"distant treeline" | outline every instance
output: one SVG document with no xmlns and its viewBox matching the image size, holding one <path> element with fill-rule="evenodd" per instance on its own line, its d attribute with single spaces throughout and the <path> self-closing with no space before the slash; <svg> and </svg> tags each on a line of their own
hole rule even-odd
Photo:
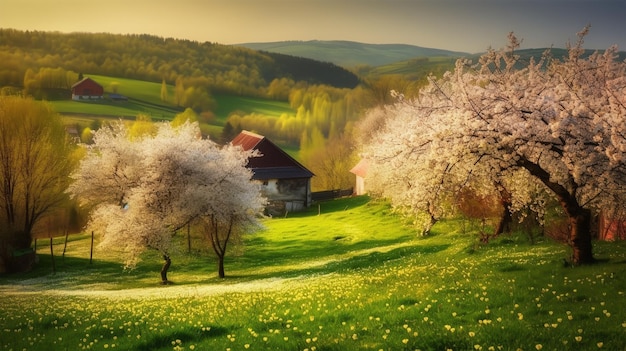
<svg viewBox="0 0 626 351">
<path fill-rule="evenodd" d="M 0 87 L 25 87 L 43 69 L 61 69 L 68 72 L 104 75 L 175 84 L 177 79 L 185 81 L 185 85 L 202 84 L 201 88 L 217 93 L 267 97 L 267 87 L 276 79 L 285 79 L 342 88 L 355 88 L 359 83 L 359 78 L 354 74 L 334 64 L 277 54 L 264 53 L 240 47 L 145 35 L 122 35 L 103 33 L 73 33 L 67 34 L 56 32 L 24 31 L 0 28 Z"/>
</svg>

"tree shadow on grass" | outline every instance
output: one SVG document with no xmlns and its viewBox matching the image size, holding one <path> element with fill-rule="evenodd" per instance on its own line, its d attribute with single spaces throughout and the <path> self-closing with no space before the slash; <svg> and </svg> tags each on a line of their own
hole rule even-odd
<svg viewBox="0 0 626 351">
<path fill-rule="evenodd" d="M 211 326 L 208 328 L 190 330 L 189 328 L 181 330 L 176 330 L 169 333 L 156 335 L 138 345 L 134 350 L 143 351 L 149 351 L 166 347 L 172 347 L 172 345 L 176 345 L 176 340 L 184 340 L 186 344 L 195 342 L 199 342 L 205 339 L 216 338 L 228 334 L 228 329 L 220 326 Z"/>
<path fill-rule="evenodd" d="M 31 271 L 0 276 L 0 285 L 20 284 L 23 290 L 60 289 L 80 289 L 94 287 L 98 289 L 134 288 L 145 287 L 147 281 L 153 280 L 156 286 L 159 282 L 160 263 L 156 262 L 145 262 L 133 270 L 125 270 L 122 263 L 95 259 L 91 261 L 85 258 L 68 256 L 64 257 L 54 257 L 54 265 L 50 254 L 37 253 L 38 262 Z"/>
<path fill-rule="evenodd" d="M 249 255 L 237 257 L 227 257 L 226 268 L 227 280 L 217 278 L 214 257 L 189 255 L 176 258 L 170 274 L 176 285 L 210 284 L 247 282 L 262 279 L 283 278 L 292 278 L 308 275 L 320 275 L 364 269 L 380 266 L 386 262 L 409 256 L 433 254 L 447 249 L 450 245 L 403 245 L 404 240 L 373 240 L 351 243 L 339 243 L 310 245 L 284 250 L 282 242 L 280 248 L 271 247 L 266 250 L 256 250 Z M 0 285 L 19 285 L 19 289 L 24 291 L 54 289 L 81 290 L 87 289 L 104 290 L 112 290 L 153 287 L 159 286 L 161 262 L 157 260 L 146 260 L 130 271 L 124 270 L 121 263 L 94 259 L 90 265 L 90 259 L 69 256 L 64 258 L 55 257 L 56 274 L 52 274 L 52 261 L 49 254 L 39 254 L 39 262 L 32 272 L 2 276 L 0 280 Z M 263 239 L 258 238 L 254 245 L 261 246 Z M 191 274 L 199 279 L 187 279 Z M 281 257 L 281 252 L 288 254 Z"/>
<path fill-rule="evenodd" d="M 345 258 L 330 259 L 328 262 L 317 265 L 311 266 L 302 265 L 302 268 L 290 269 L 289 268 L 279 269 L 268 273 L 232 275 L 232 276 L 227 275 L 228 279 L 243 281 L 247 281 L 280 277 L 281 278 L 293 278 L 301 276 L 323 275 L 327 274 L 353 271 L 375 267 L 380 267 L 386 262 L 397 260 L 408 256 L 433 254 L 447 249 L 451 244 L 449 245 L 415 246 L 400 247 L 386 251 L 374 251 Z"/>
</svg>

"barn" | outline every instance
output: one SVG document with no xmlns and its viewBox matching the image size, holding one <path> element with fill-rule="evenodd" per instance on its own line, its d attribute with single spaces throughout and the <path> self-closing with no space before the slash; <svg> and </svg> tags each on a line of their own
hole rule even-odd
<svg viewBox="0 0 626 351">
<path fill-rule="evenodd" d="M 265 211 L 270 215 L 283 215 L 287 213 L 303 210 L 311 205 L 311 179 L 314 174 L 265 137 L 261 135 L 247 131 L 243 131 L 230 142 L 233 145 L 242 147 L 244 151 L 257 150 L 262 156 L 249 159 L 248 167 L 254 172 L 252 179 L 261 182 L 263 195 L 268 199 L 268 205 Z"/>
<path fill-rule="evenodd" d="M 75 83 L 71 88 L 72 94 L 72 100 L 83 100 L 102 99 L 104 94 L 104 90 L 102 86 L 90 78 L 87 77 Z"/>
</svg>

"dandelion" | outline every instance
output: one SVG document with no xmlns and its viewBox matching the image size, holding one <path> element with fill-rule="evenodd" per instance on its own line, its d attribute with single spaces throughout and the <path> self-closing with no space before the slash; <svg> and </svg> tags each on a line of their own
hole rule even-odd
<svg viewBox="0 0 626 351">
<path fill-rule="evenodd" d="M 541 350 L 543 348 L 542 344 L 536 344 L 535 347 L 536 350 Z"/>
<path fill-rule="evenodd" d="M 598 348 L 602 348 L 603 346 L 603 342 L 598 342 L 597 345 Z"/>
<path fill-rule="evenodd" d="M 575 339 L 578 343 L 579 342 L 582 340 L 582 336 L 576 336 Z"/>
</svg>

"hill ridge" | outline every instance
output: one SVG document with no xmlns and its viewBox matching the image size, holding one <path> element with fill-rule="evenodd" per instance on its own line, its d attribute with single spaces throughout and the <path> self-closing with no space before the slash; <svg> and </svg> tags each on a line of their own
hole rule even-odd
<svg viewBox="0 0 626 351">
<path fill-rule="evenodd" d="M 407 44 L 373 44 L 344 40 L 290 40 L 288 41 L 260 42 L 241 43 L 232 45 L 260 51 L 272 52 L 308 58 L 324 62 L 328 62 L 345 67 L 352 67 L 360 65 L 380 66 L 419 57 L 459 57 L 471 55 L 470 53 L 418 46 Z"/>
</svg>

